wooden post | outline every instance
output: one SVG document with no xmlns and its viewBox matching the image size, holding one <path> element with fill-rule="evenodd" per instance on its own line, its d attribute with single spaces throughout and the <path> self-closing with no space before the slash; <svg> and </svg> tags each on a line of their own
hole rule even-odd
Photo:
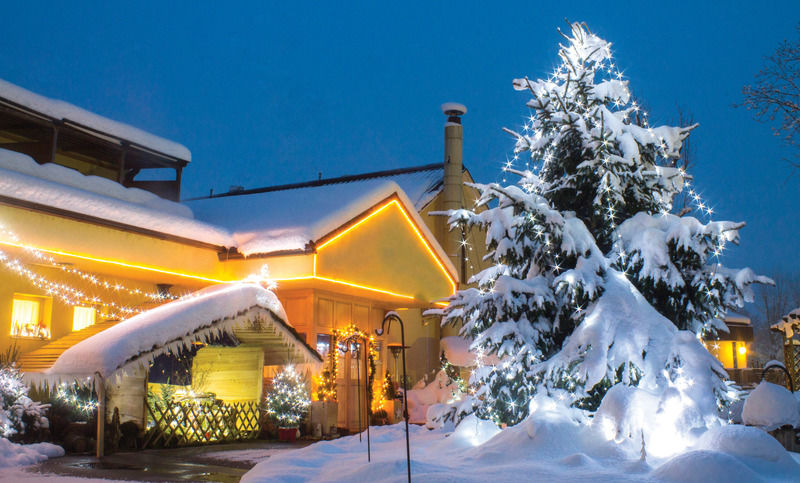
<svg viewBox="0 0 800 483">
<path fill-rule="evenodd" d="M 49 162 L 54 164 L 57 150 L 58 139 L 59 129 L 57 124 L 54 124 L 53 127 L 52 139 L 50 157 Z"/>
<path fill-rule="evenodd" d="M 124 185 L 125 179 L 126 165 L 127 145 L 123 144 L 122 150 L 120 154 L 119 160 L 119 164 L 118 181 L 119 183 Z"/>
<path fill-rule="evenodd" d="M 180 201 L 181 188 L 182 174 L 182 166 L 181 168 L 180 166 L 176 168 L 176 183 L 175 200 L 173 201 Z"/>
<path fill-rule="evenodd" d="M 98 398 L 97 415 L 96 453 L 97 458 L 102 458 L 104 455 L 104 443 L 105 423 L 106 401 L 106 396 L 105 383 L 103 378 L 97 371 L 95 374 L 95 389 Z"/>
</svg>

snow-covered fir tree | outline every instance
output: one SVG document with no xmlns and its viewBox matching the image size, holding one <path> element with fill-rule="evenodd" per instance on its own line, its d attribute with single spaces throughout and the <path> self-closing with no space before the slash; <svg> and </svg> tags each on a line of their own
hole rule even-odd
<svg viewBox="0 0 800 483">
<path fill-rule="evenodd" d="M 503 187 L 494 184 L 479 187 L 482 193 L 478 206 L 490 208 L 477 213 L 463 210 L 453 214 L 451 221 L 469 226 L 477 226 L 487 230 L 487 243 L 494 265 L 476 276 L 477 287 L 459 291 L 445 310 L 444 322 L 463 322 L 462 332 L 474 340 L 470 349 L 477 353 L 478 362 L 487 355 L 502 359 L 500 363 L 483 365 L 472 374 L 472 382 L 476 391 L 470 401 L 483 401 L 475 407 L 479 416 L 499 423 L 514 424 L 527 414 L 527 405 L 540 379 L 533 369 L 557 352 L 565 339 L 583 319 L 585 309 L 600 293 L 606 262 L 583 223 L 571 213 L 562 214 L 552 208 L 542 196 L 516 186 Z M 463 407 L 460 412 L 468 412 L 472 407 Z"/>
<path fill-rule="evenodd" d="M 515 424 L 528 414 L 530 400 L 543 392 L 575 407 L 595 412 L 612 386 L 638 386 L 654 397 L 656 407 L 678 398 L 682 405 L 682 420 L 687 426 L 707 424 L 734 396 L 721 365 L 700 343 L 700 336 L 725 327 L 722 321 L 727 308 L 752 299 L 751 284 L 770 282 L 747 269 L 734 270 L 721 266 L 718 258 L 727 243 L 736 242 L 743 223 L 702 222 L 694 217 L 671 215 L 673 198 L 684 190 L 697 197 L 686 172 L 674 166 L 686 137 L 694 127 L 650 126 L 611 57 L 611 45 L 578 23 L 572 24 L 559 53 L 562 63 L 547 80 L 516 79 L 513 88 L 531 93 L 530 116 L 522 130 L 508 131 L 516 137 L 515 158 L 528 155 L 530 169 L 519 169 L 508 163 L 506 170 L 521 177 L 515 186 L 476 185 L 481 194 L 475 209 L 450 212 L 451 226 L 478 226 L 486 230 L 487 256 L 494 264 L 470 280 L 478 286 L 459 291 L 442 312 L 444 323 L 459 324 L 479 359 L 491 357 L 493 362 L 479 365 L 471 377 L 472 394 L 447 415 L 457 418 L 471 412 L 500 424 Z M 709 217 L 712 209 L 698 203 Z"/>
</svg>

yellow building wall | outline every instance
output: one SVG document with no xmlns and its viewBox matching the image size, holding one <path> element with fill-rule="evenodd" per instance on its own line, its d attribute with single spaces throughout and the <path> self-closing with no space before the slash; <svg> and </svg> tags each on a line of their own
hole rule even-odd
<svg viewBox="0 0 800 483">
<path fill-rule="evenodd" d="M 236 347 L 223 347 L 209 346 L 201 348 L 194 357 L 192 365 L 192 388 L 195 392 L 202 393 L 210 392 L 215 394 L 217 399 L 227 402 L 235 402 L 260 400 L 262 393 L 262 377 L 264 360 L 262 347 L 242 344 Z"/>
<path fill-rule="evenodd" d="M 485 245 L 485 231 L 473 227 L 465 233 L 466 246 L 463 251 L 465 262 L 455 264 L 460 276 L 460 288 L 466 287 L 469 279 L 475 274 L 488 267 L 490 262 L 482 260 L 487 252 Z M 445 238 L 449 236 L 461 236 L 455 232 L 451 233 L 446 216 L 432 215 L 430 213 L 444 211 L 443 196 L 440 192 L 419 214 L 440 244 L 444 245 Z M 463 205 L 469 209 L 474 209 L 480 193 L 474 188 L 463 185 L 462 192 Z M 441 328 L 440 335 L 442 337 L 458 335 L 460 327 L 449 325 Z M 470 183 L 475 182 L 468 173 L 463 172 L 463 183 Z"/>
<path fill-rule="evenodd" d="M 223 265 L 219 262 L 216 250 L 198 247 L 66 218 L 0 204 L 0 220 L 5 228 L 16 234 L 22 243 L 44 250 L 51 250 L 99 259 L 114 261 L 119 263 L 105 263 L 58 254 L 53 255 L 60 261 L 68 261 L 80 266 L 83 270 L 157 283 L 181 284 L 194 289 L 213 283 L 207 280 L 179 276 L 174 273 L 217 279 L 225 276 Z M 153 269 L 145 270 L 125 265 L 133 265 Z M 0 242 L 10 241 L 0 234 Z M 0 244 L 3 251 L 11 248 Z"/>
<path fill-rule="evenodd" d="M 15 345 L 21 353 L 31 352 L 51 341 L 69 334 L 73 328 L 74 306 L 66 303 L 56 296 L 47 293 L 42 289 L 36 287 L 26 278 L 14 272 L 0 268 L 0 351 L 4 352 L 10 347 Z M 32 296 L 46 300 L 41 306 L 40 316 L 49 327 L 51 336 L 48 340 L 31 337 L 11 337 L 13 299 L 16 294 Z M 136 307 L 144 309 L 156 306 L 155 302 L 143 296 L 134 296 L 123 293 L 103 290 L 76 276 L 67 274 L 57 268 L 40 265 L 32 267 L 37 274 L 55 282 L 66 284 L 85 293 L 90 297 L 103 296 L 105 300 L 130 307 Z M 113 281 L 132 289 L 138 289 L 148 292 L 156 292 L 157 288 L 154 283 L 149 284 L 136 280 L 109 277 L 103 279 Z M 97 322 L 102 321 L 102 313 L 112 309 L 97 304 Z M 6 254 L 11 252 L 3 250 Z"/>
<path fill-rule="evenodd" d="M 409 296 L 421 301 L 432 301 L 452 294 L 453 288 L 446 274 L 419 238 L 398 206 L 393 204 L 365 222 L 326 245 L 321 245 L 318 249 L 316 268 L 317 276 L 337 279 Z"/>
</svg>

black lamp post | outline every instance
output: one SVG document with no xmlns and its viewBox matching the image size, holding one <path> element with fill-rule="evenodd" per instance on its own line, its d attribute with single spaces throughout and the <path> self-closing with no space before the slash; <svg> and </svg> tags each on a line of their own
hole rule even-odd
<svg viewBox="0 0 800 483">
<path fill-rule="evenodd" d="M 375 331 L 378 336 L 383 335 L 384 331 L 387 330 L 386 324 L 389 320 L 389 329 L 391 326 L 391 320 L 397 320 L 401 328 L 401 348 L 402 354 L 403 376 L 402 384 L 403 390 L 403 414 L 405 422 L 405 429 L 407 460 L 407 467 L 408 481 L 411 482 L 410 453 L 409 430 L 409 425 L 408 400 L 406 382 L 407 378 L 406 371 L 406 366 L 404 330 L 404 326 L 403 322 L 396 312 L 392 311 L 386 315 L 382 322 L 381 328 Z"/>
<path fill-rule="evenodd" d="M 369 401 L 368 395 L 369 387 L 369 371 L 368 367 L 369 347 L 369 341 L 366 335 L 362 336 L 354 334 L 343 341 L 345 346 L 342 352 L 352 351 L 357 359 L 358 386 L 360 386 L 359 352 L 359 345 L 358 340 L 363 338 L 364 344 L 365 387 L 365 404 Z M 366 424 L 368 447 L 368 462 L 371 462 L 370 423 L 368 416 Z M 359 439 L 361 442 L 361 410 L 360 387 L 357 392 L 358 396 Z M 367 406 L 367 417 L 370 409 Z M 350 343 L 353 343 L 353 348 L 351 349 Z"/>
</svg>

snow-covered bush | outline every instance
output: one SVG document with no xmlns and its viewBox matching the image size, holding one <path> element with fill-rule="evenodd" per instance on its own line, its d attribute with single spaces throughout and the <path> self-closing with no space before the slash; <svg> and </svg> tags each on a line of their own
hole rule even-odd
<svg viewBox="0 0 800 483">
<path fill-rule="evenodd" d="M 6 438 L 23 437 L 27 431 L 35 431 L 48 428 L 49 423 L 46 414 L 49 405 L 33 401 L 28 396 L 28 386 L 23 383 L 21 374 L 11 361 L 0 364 L 0 436 Z"/>
<path fill-rule="evenodd" d="M 760 427 L 766 430 L 773 430 L 783 426 L 800 427 L 800 401 L 784 387 L 763 380 L 748 396 L 745 400 L 741 418 L 745 424 Z"/>
<path fill-rule="evenodd" d="M 438 411 L 440 417 L 459 419 L 472 412 L 499 425 L 519 423 L 529 413 L 531 400 L 543 394 L 565 407 L 585 410 L 584 418 L 597 411 L 616 438 L 642 439 L 645 424 L 657 420 L 662 429 L 688 434 L 721 424 L 719 410 L 730 404 L 737 395 L 720 363 L 703 346 L 699 338 L 725 329 L 723 319 L 728 308 L 752 300 L 751 284 L 772 282 L 748 270 L 723 267 L 718 258 L 727 245 L 736 244 L 743 222 L 702 222 L 688 213 L 671 214 L 674 196 L 685 191 L 704 217 L 712 213 L 699 199 L 686 172 L 676 165 L 685 139 L 695 127 L 650 126 L 611 58 L 611 45 L 578 23 L 572 24 L 558 53 L 563 63 L 545 80 L 516 79 L 513 88 L 530 93 L 530 116 L 521 130 L 506 130 L 516 138 L 514 160 L 529 154 L 525 168 L 516 168 L 511 160 L 505 170 L 520 177 L 516 186 L 475 185 L 481 195 L 474 210 L 449 211 L 451 228 L 478 227 L 485 230 L 490 266 L 469 280 L 477 286 L 457 292 L 442 311 L 443 323 L 461 325 L 461 335 L 469 339 L 478 364 L 470 378 L 471 394 L 447 411 Z"/>
<path fill-rule="evenodd" d="M 14 443 L 4 438 L 0 438 L 0 468 L 4 468 L 18 466 L 26 466 L 35 464 L 43 461 L 49 458 L 59 457 L 65 454 L 64 449 L 59 446 L 48 443 L 40 443 L 23 445 Z"/>
</svg>

